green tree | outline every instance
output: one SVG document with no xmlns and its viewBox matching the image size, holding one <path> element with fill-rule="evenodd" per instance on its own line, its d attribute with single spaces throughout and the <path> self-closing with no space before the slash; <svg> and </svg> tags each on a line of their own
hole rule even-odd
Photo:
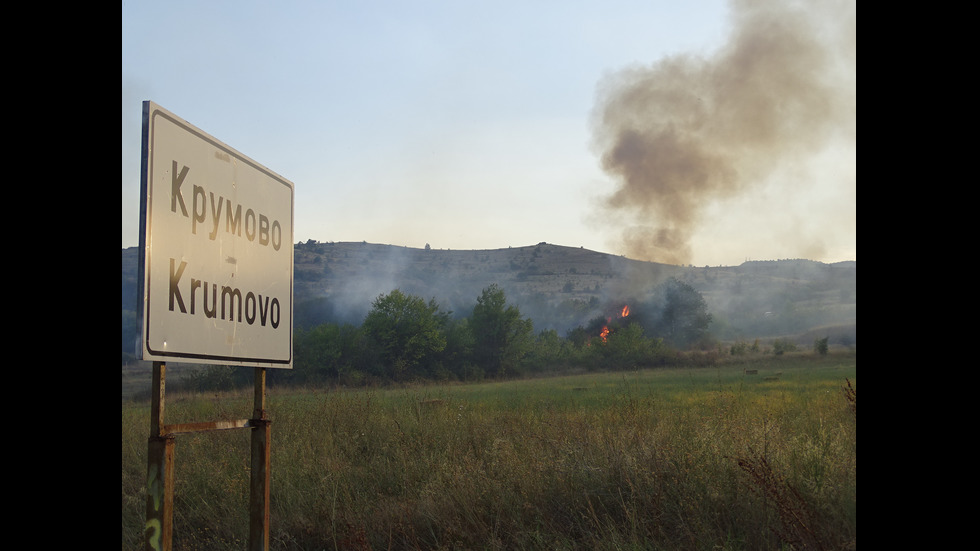
<svg viewBox="0 0 980 551">
<path fill-rule="evenodd" d="M 337 374 L 337 363 L 341 355 L 338 337 L 338 325 L 329 323 L 325 323 L 307 329 L 297 328 L 294 332 L 293 340 L 294 356 L 294 370 L 298 375 L 299 379 L 307 381 L 318 381 L 335 378 Z"/>
<path fill-rule="evenodd" d="M 644 337 L 642 325 L 636 323 L 631 323 L 611 333 L 604 348 L 609 351 L 609 359 L 615 363 L 612 367 L 618 369 L 631 368 L 648 361 L 654 347 L 652 341 Z"/>
<path fill-rule="evenodd" d="M 570 329 L 566 332 L 565 338 L 575 350 L 580 350 L 586 346 L 590 340 L 591 336 L 583 326 L 580 325 L 574 328 Z"/>
<path fill-rule="evenodd" d="M 473 341 L 467 317 L 453 320 L 449 320 L 445 327 L 444 332 L 446 339 L 446 345 L 440 355 L 439 366 L 440 371 L 436 376 L 441 379 L 450 376 L 460 380 L 468 380 L 482 378 L 473 368 L 471 361 Z"/>
<path fill-rule="evenodd" d="M 473 349 L 476 363 L 482 366 L 488 375 L 500 377 L 518 370 L 533 341 L 533 320 L 522 318 L 519 309 L 515 306 L 507 306 L 505 292 L 495 284 L 491 284 L 478 298 L 470 320 L 470 326 L 473 339 Z"/>
<path fill-rule="evenodd" d="M 406 295 L 396 288 L 390 294 L 379 296 L 372 304 L 372 308 L 365 318 L 362 328 L 367 336 L 374 342 L 379 354 L 381 375 L 397 380 L 402 380 L 423 374 L 433 359 L 446 347 L 446 339 L 442 331 L 448 319 L 448 314 L 440 312 L 434 298 L 428 304 L 421 297 Z"/>
<path fill-rule="evenodd" d="M 653 302 L 649 308 L 645 325 L 656 335 L 663 337 L 665 341 L 679 348 L 687 347 L 698 342 L 707 336 L 712 317 L 701 294 L 689 284 L 672 277 L 658 287 Z"/>
<path fill-rule="evenodd" d="M 351 324 L 324 323 L 308 328 L 298 327 L 294 332 L 293 346 L 294 350 L 294 370 L 273 370 L 272 377 L 277 381 L 300 383 L 340 382 L 346 384 L 356 383 L 363 378 L 363 369 L 373 363 L 372 359 L 376 356 L 371 346 L 366 345 L 362 329 Z"/>
<path fill-rule="evenodd" d="M 555 329 L 547 329 L 539 332 L 534 340 L 534 344 L 527 357 L 526 363 L 529 365 L 529 369 L 538 372 L 543 372 L 562 367 L 569 355 L 571 343 L 561 338 Z"/>
</svg>

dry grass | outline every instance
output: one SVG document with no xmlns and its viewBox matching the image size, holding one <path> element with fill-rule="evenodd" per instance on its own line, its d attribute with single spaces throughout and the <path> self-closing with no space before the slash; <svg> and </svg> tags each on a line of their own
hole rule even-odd
<svg viewBox="0 0 980 551">
<path fill-rule="evenodd" d="M 286 550 L 343 549 L 730 549 L 842 549 L 856 539 L 856 434 L 854 410 L 855 357 L 830 357 L 820 359 L 772 358 L 757 366 L 761 374 L 781 370 L 778 382 L 743 375 L 744 365 L 700 369 L 648 371 L 481 384 L 350 391 L 270 390 L 269 404 L 272 420 L 272 548 Z M 177 438 L 175 549 L 242 549 L 247 538 L 248 434 L 242 430 Z M 141 548 L 148 407 L 123 404 L 123 549 Z M 168 398 L 168 423 L 248 416 L 250 395 Z"/>
</svg>

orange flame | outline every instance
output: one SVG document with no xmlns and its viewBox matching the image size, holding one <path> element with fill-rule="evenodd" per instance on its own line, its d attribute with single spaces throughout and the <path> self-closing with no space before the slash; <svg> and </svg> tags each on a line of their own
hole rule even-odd
<svg viewBox="0 0 980 551">
<path fill-rule="evenodd" d="M 599 335 L 603 342 L 607 342 L 607 337 L 610 332 L 608 325 L 604 325 Z M 626 317 L 630 315 L 630 310 L 628 305 L 624 305 L 624 306 L 621 312 L 621 317 Z M 607 323 L 612 323 L 612 317 L 607 317 Z"/>
</svg>

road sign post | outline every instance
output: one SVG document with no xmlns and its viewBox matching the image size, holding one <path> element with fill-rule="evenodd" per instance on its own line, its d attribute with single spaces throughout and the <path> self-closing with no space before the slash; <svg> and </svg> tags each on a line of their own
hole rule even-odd
<svg viewBox="0 0 980 551">
<path fill-rule="evenodd" d="M 172 545 L 174 437 L 179 433 L 245 428 L 252 429 L 249 550 L 257 551 L 269 549 L 269 520 L 271 424 L 265 406 L 266 368 L 292 368 L 293 232 L 293 184 L 152 102 L 143 102 L 140 263 L 138 314 L 142 359 L 153 362 L 153 391 L 148 455 L 145 548 L 168 551 Z M 164 421 L 166 361 L 255 367 L 254 407 L 251 419 L 166 425 Z"/>
</svg>

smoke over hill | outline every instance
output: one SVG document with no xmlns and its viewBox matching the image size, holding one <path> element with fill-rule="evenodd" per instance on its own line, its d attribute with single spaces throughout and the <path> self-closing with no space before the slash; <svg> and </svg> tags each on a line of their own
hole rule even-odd
<svg viewBox="0 0 980 551">
<path fill-rule="evenodd" d="M 825 2 L 769 0 L 733 0 L 730 39 L 710 57 L 691 54 L 672 55 L 647 66 L 636 66 L 612 74 L 602 82 L 594 114 L 594 146 L 600 156 L 603 169 L 614 179 L 615 187 L 604 201 L 603 219 L 622 227 L 622 244 L 616 248 L 632 258 L 676 264 L 690 263 L 692 256 L 692 239 L 704 220 L 709 206 L 761 187 L 776 174 L 781 180 L 777 185 L 790 193 L 804 185 L 840 185 L 840 182 L 813 181 L 819 178 L 814 164 L 830 147 L 838 148 L 848 160 L 854 157 L 856 125 L 856 5 L 852 2 Z M 820 237 L 815 230 L 778 237 L 797 240 L 793 249 L 820 252 Z M 847 167 L 842 177 L 852 181 L 857 177 Z M 745 213 L 729 212 L 730 217 Z"/>
</svg>

